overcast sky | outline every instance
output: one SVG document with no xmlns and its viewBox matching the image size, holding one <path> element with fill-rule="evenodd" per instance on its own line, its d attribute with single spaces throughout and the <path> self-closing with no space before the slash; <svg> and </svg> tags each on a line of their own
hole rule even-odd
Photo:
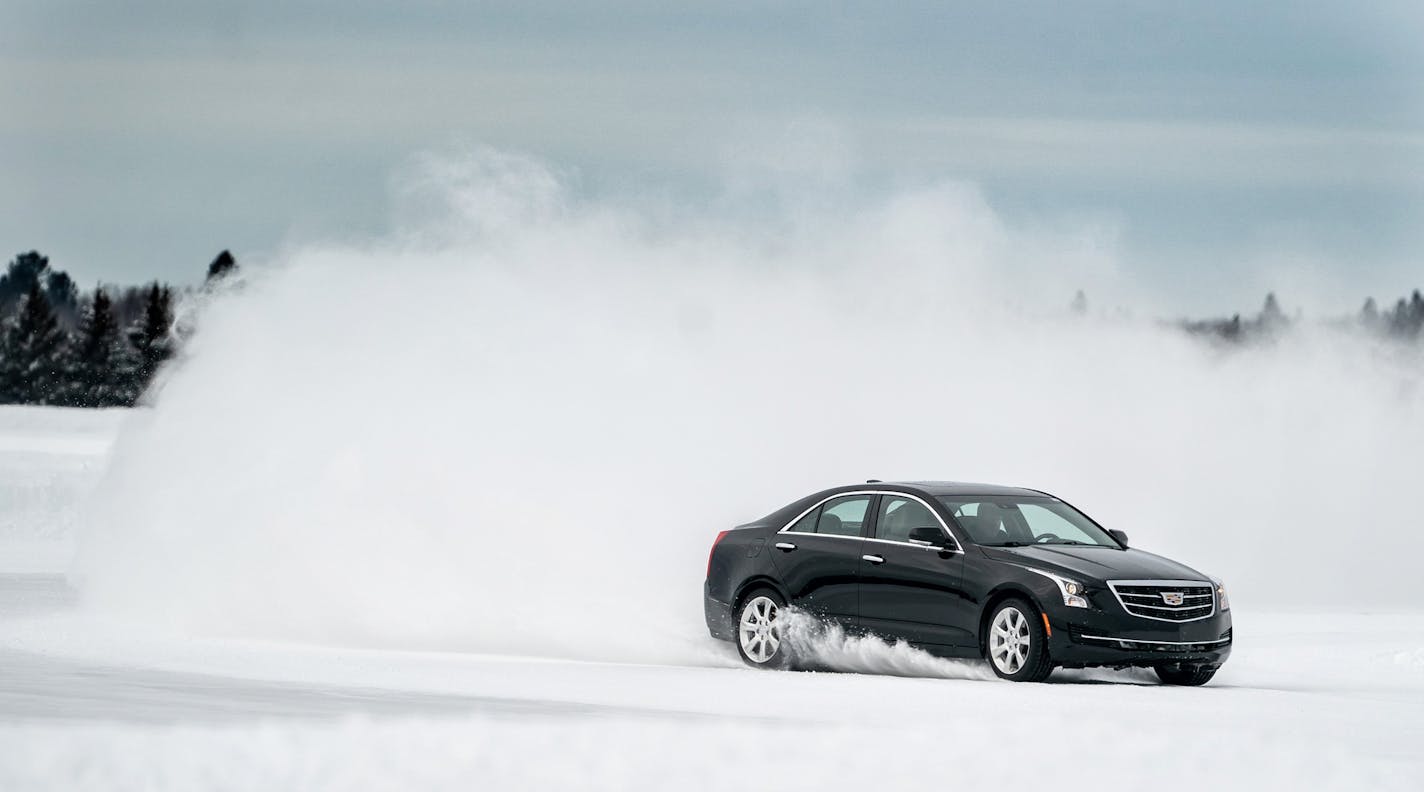
<svg viewBox="0 0 1424 792">
<path fill-rule="evenodd" d="M 1137 276 L 1187 309 L 1242 309 L 1263 287 L 1339 294 L 1342 306 L 1424 285 L 1424 17 L 1419 3 L 1127 2 L 864 3 L 460 2 L 130 0 L 125 3 L 3 0 L 0 11 L 0 253 L 39 248 L 83 281 L 196 280 L 218 249 L 261 258 L 293 240 L 377 235 L 388 226 L 391 176 L 417 152 L 474 141 L 541 155 L 577 173 L 580 188 L 594 194 L 714 195 L 738 161 L 767 157 L 813 171 L 827 159 L 866 192 L 943 178 L 970 179 L 1013 222 L 1035 225 L 1105 223 L 1119 231 L 1124 258 Z"/>
</svg>

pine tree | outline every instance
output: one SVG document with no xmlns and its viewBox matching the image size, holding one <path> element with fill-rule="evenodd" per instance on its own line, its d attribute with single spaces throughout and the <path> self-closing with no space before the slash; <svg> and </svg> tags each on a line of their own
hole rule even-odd
<svg viewBox="0 0 1424 792">
<path fill-rule="evenodd" d="M 206 278 L 206 282 L 210 284 L 220 281 L 236 272 L 237 266 L 235 259 L 228 250 L 222 250 L 209 266 Z"/>
<path fill-rule="evenodd" d="M 1260 320 L 1262 324 L 1273 325 L 1283 322 L 1285 318 L 1274 293 L 1268 293 L 1265 300 L 1260 316 Z"/>
<path fill-rule="evenodd" d="M 68 330 L 72 330 L 75 326 L 78 317 L 80 297 L 78 288 L 67 272 L 51 268 L 44 274 L 45 294 L 62 325 Z"/>
<path fill-rule="evenodd" d="M 1402 338 L 1408 337 L 1410 333 L 1409 303 L 1404 298 L 1400 298 L 1388 316 L 1388 331 L 1391 335 Z"/>
<path fill-rule="evenodd" d="M 171 328 L 173 320 L 171 289 L 156 282 L 149 289 L 142 316 L 128 331 L 128 338 L 138 356 L 131 385 L 135 393 L 140 394 L 148 387 L 162 364 L 172 356 Z"/>
<path fill-rule="evenodd" d="M 66 338 L 37 280 L 32 285 L 20 306 L 18 314 L 6 324 L 0 356 L 0 403 L 48 404 L 61 402 L 63 398 L 63 356 Z"/>
<path fill-rule="evenodd" d="M 0 313 L 6 312 L 40 283 L 42 274 L 48 269 L 49 259 L 34 250 L 16 255 L 8 265 L 6 273 L 0 276 Z"/>
<path fill-rule="evenodd" d="M 1360 322 L 1367 327 L 1373 329 L 1377 327 L 1380 320 L 1380 316 L 1376 302 L 1372 296 L 1365 301 L 1360 313 Z"/>
<path fill-rule="evenodd" d="M 1237 341 L 1241 340 L 1242 332 L 1242 322 L 1240 314 L 1234 314 L 1230 320 L 1225 323 L 1221 330 L 1220 334 L 1225 340 L 1232 341 Z"/>
<path fill-rule="evenodd" d="M 131 404 L 135 395 L 126 381 L 132 379 L 131 366 L 112 307 L 112 301 L 101 286 L 86 306 L 82 317 L 78 334 L 72 339 L 66 360 L 66 376 L 68 380 L 65 401 L 68 405 L 82 407 L 107 407 Z"/>
</svg>

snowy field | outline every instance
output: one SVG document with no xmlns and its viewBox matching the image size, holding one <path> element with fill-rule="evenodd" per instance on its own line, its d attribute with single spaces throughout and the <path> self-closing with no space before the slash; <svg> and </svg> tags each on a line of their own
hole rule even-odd
<svg viewBox="0 0 1424 792">
<path fill-rule="evenodd" d="M 107 456 L 125 412 L 121 410 L 60 410 L 38 407 L 0 406 L 0 573 L 65 572 L 72 554 L 79 506 L 101 477 Z"/>
<path fill-rule="evenodd" d="M 894 673 L 766 673 L 739 668 L 729 648 L 708 640 L 677 663 L 613 663 L 455 651 L 406 651 L 287 641 L 185 636 L 123 625 L 91 612 L 64 576 L 83 499 L 101 475 L 124 414 L 0 408 L 0 790 L 395 789 L 971 789 L 1062 785 L 1103 789 L 1424 789 L 1424 610 L 1280 613 L 1237 605 L 1235 655 L 1211 685 L 1200 689 L 1163 688 L 1142 672 L 1058 672 L 1044 685 L 1016 685 L 994 681 L 985 668 L 864 642 L 837 647 L 842 667 Z"/>
</svg>

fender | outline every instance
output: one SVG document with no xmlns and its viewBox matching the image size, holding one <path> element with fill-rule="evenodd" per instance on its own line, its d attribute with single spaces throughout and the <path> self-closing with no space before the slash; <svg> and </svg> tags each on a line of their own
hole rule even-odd
<svg viewBox="0 0 1424 792">
<path fill-rule="evenodd" d="M 747 579 L 737 588 L 731 605 L 734 615 L 747 593 L 757 588 L 770 588 L 780 596 L 783 602 L 789 602 L 788 594 L 777 580 L 768 575 L 758 574 Z"/>
<path fill-rule="evenodd" d="M 978 618 L 978 640 L 981 653 L 985 650 L 988 625 L 989 619 L 998 603 L 1010 597 L 1019 597 L 1026 600 L 1041 614 L 1046 612 L 1040 597 L 1034 593 L 1025 585 L 1016 581 L 1008 581 L 995 586 L 983 599 L 984 604 Z"/>
</svg>

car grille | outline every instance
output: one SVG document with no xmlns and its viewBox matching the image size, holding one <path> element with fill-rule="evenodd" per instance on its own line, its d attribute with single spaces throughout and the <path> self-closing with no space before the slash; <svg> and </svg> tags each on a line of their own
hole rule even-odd
<svg viewBox="0 0 1424 792">
<path fill-rule="evenodd" d="M 1215 613 L 1214 587 L 1210 583 L 1195 581 L 1108 581 L 1112 591 L 1125 610 L 1132 615 L 1155 620 L 1175 622 L 1193 621 L 1209 617 Z"/>
</svg>

